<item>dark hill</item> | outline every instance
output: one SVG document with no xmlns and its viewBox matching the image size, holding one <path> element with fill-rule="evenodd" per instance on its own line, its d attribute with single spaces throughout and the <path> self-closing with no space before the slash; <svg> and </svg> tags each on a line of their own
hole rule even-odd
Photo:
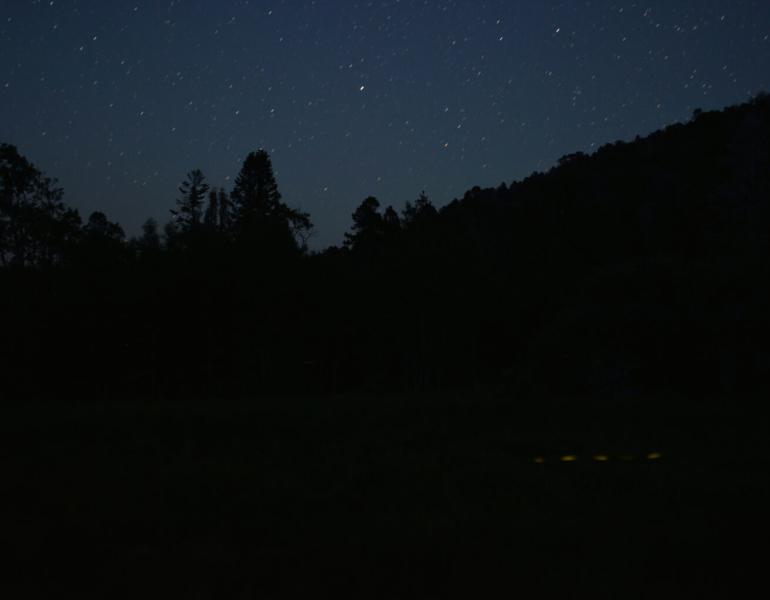
<svg viewBox="0 0 770 600">
<path fill-rule="evenodd" d="M 500 188 L 474 189 L 438 211 L 423 194 L 399 213 L 368 197 L 357 210 L 344 246 L 309 256 L 301 243 L 310 226 L 309 217 L 282 204 L 266 153 L 255 153 L 231 195 L 215 190 L 203 216 L 204 175 L 195 170 L 162 241 L 150 222 L 142 238 L 126 242 L 121 228 L 95 212 L 85 224 L 61 202 L 61 193 L 10 146 L 2 146 L 3 204 L 0 212 L 1 302 L 5 329 L 0 353 L 8 396 L 75 394 L 82 398 L 240 397 L 267 394 L 436 391 L 492 385 L 526 396 L 589 396 L 622 403 L 653 394 L 723 397 L 732 393 L 756 394 L 767 391 L 770 355 L 763 340 L 768 340 L 770 188 L 770 98 L 761 95 L 749 103 L 717 112 L 695 113 L 689 123 L 670 126 L 643 139 L 606 145 L 590 156 L 579 153 L 566 156 L 552 170 Z M 37 197 L 18 181 L 20 172 L 36 183 Z M 247 187 L 265 180 L 269 197 Z"/>
<path fill-rule="evenodd" d="M 768 235 L 770 220 L 770 98 L 762 96 L 749 103 L 719 112 L 695 113 L 689 123 L 670 126 L 643 139 L 606 145 L 590 156 L 579 153 L 563 157 L 552 170 L 497 189 L 473 189 L 418 227 L 407 228 L 393 241 L 382 235 L 373 272 L 370 248 L 362 247 L 360 265 L 370 293 L 365 309 L 384 318 L 397 305 L 410 323 L 405 332 L 386 324 L 372 337 L 389 338 L 394 352 L 412 351 L 408 363 L 417 367 L 423 383 L 440 386 L 447 381 L 508 381 L 521 391 L 625 396 L 654 391 L 712 395 L 765 389 L 770 357 L 762 342 L 768 335 Z"/>
</svg>

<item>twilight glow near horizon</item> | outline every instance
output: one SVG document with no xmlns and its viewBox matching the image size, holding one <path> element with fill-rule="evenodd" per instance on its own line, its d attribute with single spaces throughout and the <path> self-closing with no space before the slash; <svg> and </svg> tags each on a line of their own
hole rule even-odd
<svg viewBox="0 0 770 600">
<path fill-rule="evenodd" d="M 770 3 L 765 0 L 590 1 L 478 0 L 219 0 L 124 1 L 112 0 L 5 0 L 0 7 L 0 142 L 10 143 L 65 188 L 65 200 L 84 214 L 100 209 L 134 235 L 149 216 L 165 223 L 177 196 L 176 188 L 190 169 L 201 168 L 212 186 L 230 188 L 246 154 L 261 147 L 270 152 L 284 202 L 309 212 L 315 225 L 314 249 L 340 243 L 355 208 L 368 194 L 399 209 L 423 190 L 440 206 L 475 186 L 496 186 L 551 167 L 560 156 L 575 151 L 591 152 L 606 143 L 645 134 L 674 122 L 687 120 L 694 109 L 719 109 L 770 89 Z"/>
</svg>

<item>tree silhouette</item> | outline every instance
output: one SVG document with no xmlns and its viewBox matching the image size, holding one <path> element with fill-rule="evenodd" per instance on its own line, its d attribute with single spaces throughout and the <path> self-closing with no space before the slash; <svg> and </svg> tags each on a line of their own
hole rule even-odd
<svg viewBox="0 0 770 600">
<path fill-rule="evenodd" d="M 390 237 L 395 236 L 401 229 L 401 221 L 396 211 L 392 206 L 388 206 L 383 214 L 383 228 L 386 235 Z"/>
<path fill-rule="evenodd" d="M 231 202 L 229 196 L 223 188 L 211 190 L 208 195 L 208 200 L 203 219 L 203 223 L 206 230 L 223 234 L 227 233 L 231 233 L 232 228 L 231 209 Z"/>
<path fill-rule="evenodd" d="M 62 259 L 66 247 L 76 236 L 81 221 L 77 212 L 69 208 L 63 202 L 63 190 L 57 187 L 57 181 L 47 177 L 25 158 L 12 145 L 2 144 L 0 148 L 0 265 L 17 267 L 50 265 Z"/>
<path fill-rule="evenodd" d="M 177 230 L 181 233 L 187 233 L 194 230 L 201 224 L 204 202 L 210 188 L 201 169 L 196 169 L 187 173 L 187 178 L 179 187 L 180 196 L 177 200 L 177 208 L 170 211 Z"/>
<path fill-rule="evenodd" d="M 283 205 L 284 218 L 287 220 L 290 230 L 295 241 L 298 245 L 300 250 L 304 252 L 307 251 L 307 243 L 312 234 L 312 222 L 308 213 Z"/>
<path fill-rule="evenodd" d="M 102 241 L 115 244 L 122 243 L 125 238 L 125 234 L 122 228 L 119 224 L 109 221 L 104 213 L 99 211 L 93 211 L 89 217 L 87 222 L 83 228 L 86 239 L 97 241 Z"/>
<path fill-rule="evenodd" d="M 161 249 L 161 240 L 158 228 L 158 223 L 154 218 L 149 218 L 142 224 L 142 234 L 138 240 L 138 244 L 141 252 L 148 253 L 158 253 Z"/>
<path fill-rule="evenodd" d="M 129 248 L 125 242 L 125 233 L 119 224 L 110 221 L 102 211 L 93 211 L 82 228 L 75 253 L 75 260 L 82 268 L 96 272 L 120 263 L 129 256 Z"/>
<path fill-rule="evenodd" d="M 345 246 L 355 251 L 360 251 L 364 249 L 370 249 L 376 246 L 382 238 L 384 227 L 383 217 L 379 211 L 380 204 L 376 197 L 369 196 L 358 206 L 352 215 L 353 222 L 350 233 L 345 233 Z"/>
<path fill-rule="evenodd" d="M 226 232 L 231 230 L 232 224 L 231 203 L 228 195 L 223 188 L 220 188 L 218 194 L 217 209 L 218 207 L 218 229 L 221 231 Z"/>
<path fill-rule="evenodd" d="M 409 229 L 413 227 L 421 228 L 438 216 L 438 212 L 431 202 L 423 190 L 414 203 L 407 201 L 404 209 L 402 213 L 402 224 L 405 229 Z"/>
<path fill-rule="evenodd" d="M 270 158 L 266 151 L 260 150 L 247 155 L 230 196 L 232 203 L 232 228 L 236 236 L 241 242 L 262 247 L 296 252 L 301 249 L 298 238 L 303 247 L 312 225 L 307 214 L 287 206 L 281 201 Z"/>
<path fill-rule="evenodd" d="M 234 219 L 237 227 L 244 232 L 258 229 L 271 219 L 276 217 L 279 212 L 281 198 L 273 172 L 271 161 L 267 152 L 262 150 L 250 153 L 246 158 L 231 193 Z"/>
<path fill-rule="evenodd" d="M 164 224 L 163 231 L 163 239 L 164 245 L 167 250 L 175 250 L 178 244 L 179 232 L 174 222 L 173 221 L 169 221 Z"/>
<path fill-rule="evenodd" d="M 216 190 L 214 190 L 209 193 L 207 205 L 204 216 L 204 224 L 208 230 L 218 230 L 219 208 L 219 196 Z"/>
</svg>

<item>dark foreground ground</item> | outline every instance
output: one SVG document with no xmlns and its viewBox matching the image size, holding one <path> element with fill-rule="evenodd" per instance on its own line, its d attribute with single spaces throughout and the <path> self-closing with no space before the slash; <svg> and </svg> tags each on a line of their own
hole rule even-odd
<svg viewBox="0 0 770 600">
<path fill-rule="evenodd" d="M 708 408 L 691 399 L 688 408 L 669 400 L 607 408 L 607 403 L 577 410 L 576 403 L 554 402 L 537 409 L 482 393 L 460 397 L 312 399 L 270 400 L 232 406 L 73 406 L 63 403 L 6 410 L 2 423 L 3 542 L 20 566 L 6 562 L 5 598 L 49 597 L 282 598 L 304 597 L 377 598 L 514 597 L 704 598 L 729 597 L 764 576 L 770 502 L 768 420 L 755 409 L 740 409 L 726 400 Z M 578 456 L 573 463 L 558 460 L 566 454 Z M 593 460 L 595 453 L 607 454 L 607 462 Z"/>
</svg>

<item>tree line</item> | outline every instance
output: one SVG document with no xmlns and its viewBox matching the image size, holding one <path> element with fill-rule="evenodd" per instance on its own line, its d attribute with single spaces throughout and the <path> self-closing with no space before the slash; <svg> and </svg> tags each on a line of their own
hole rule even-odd
<svg viewBox="0 0 770 600">
<path fill-rule="evenodd" d="M 262 150 L 249 153 L 229 195 L 224 189 L 211 190 L 202 171 L 198 169 L 191 170 L 179 187 L 179 196 L 161 237 L 156 220 L 148 219 L 142 226 L 142 235 L 127 241 L 121 225 L 109 221 L 103 212 L 94 211 L 84 224 L 78 211 L 67 206 L 63 200 L 63 191 L 55 181 L 40 171 L 12 145 L 0 144 L 0 183 L 3 187 L 0 202 L 0 266 L 9 269 L 44 269 L 78 262 L 84 253 L 96 254 L 95 247 L 102 246 L 134 255 L 156 250 L 183 251 L 202 242 L 202 238 L 216 236 L 235 243 L 258 242 L 273 251 L 296 254 L 307 250 L 306 242 L 312 225 L 308 214 L 289 207 L 282 202 L 268 154 Z"/>
<path fill-rule="evenodd" d="M 763 343 L 770 331 L 765 307 L 770 299 L 770 100 L 762 94 L 742 105 L 711 112 L 695 111 L 691 120 L 634 140 L 605 145 L 592 155 L 565 155 L 552 169 L 497 188 L 476 188 L 438 209 L 423 192 L 399 211 L 367 196 L 352 214 L 352 223 L 342 245 L 311 253 L 306 246 L 313 226 L 308 214 L 284 204 L 266 151 L 249 153 L 231 191 L 211 188 L 201 170 L 191 170 L 179 187 L 177 200 L 163 228 L 151 218 L 134 239 L 99 211 L 85 219 L 64 203 L 62 190 L 8 143 L 0 146 L 0 304 L 4 334 L 0 349 L 6 397 L 74 396 L 86 399 L 243 398 L 272 394 L 401 393 L 496 386 L 521 395 L 640 397 L 654 393 L 723 394 L 767 388 L 770 354 Z"/>
</svg>

